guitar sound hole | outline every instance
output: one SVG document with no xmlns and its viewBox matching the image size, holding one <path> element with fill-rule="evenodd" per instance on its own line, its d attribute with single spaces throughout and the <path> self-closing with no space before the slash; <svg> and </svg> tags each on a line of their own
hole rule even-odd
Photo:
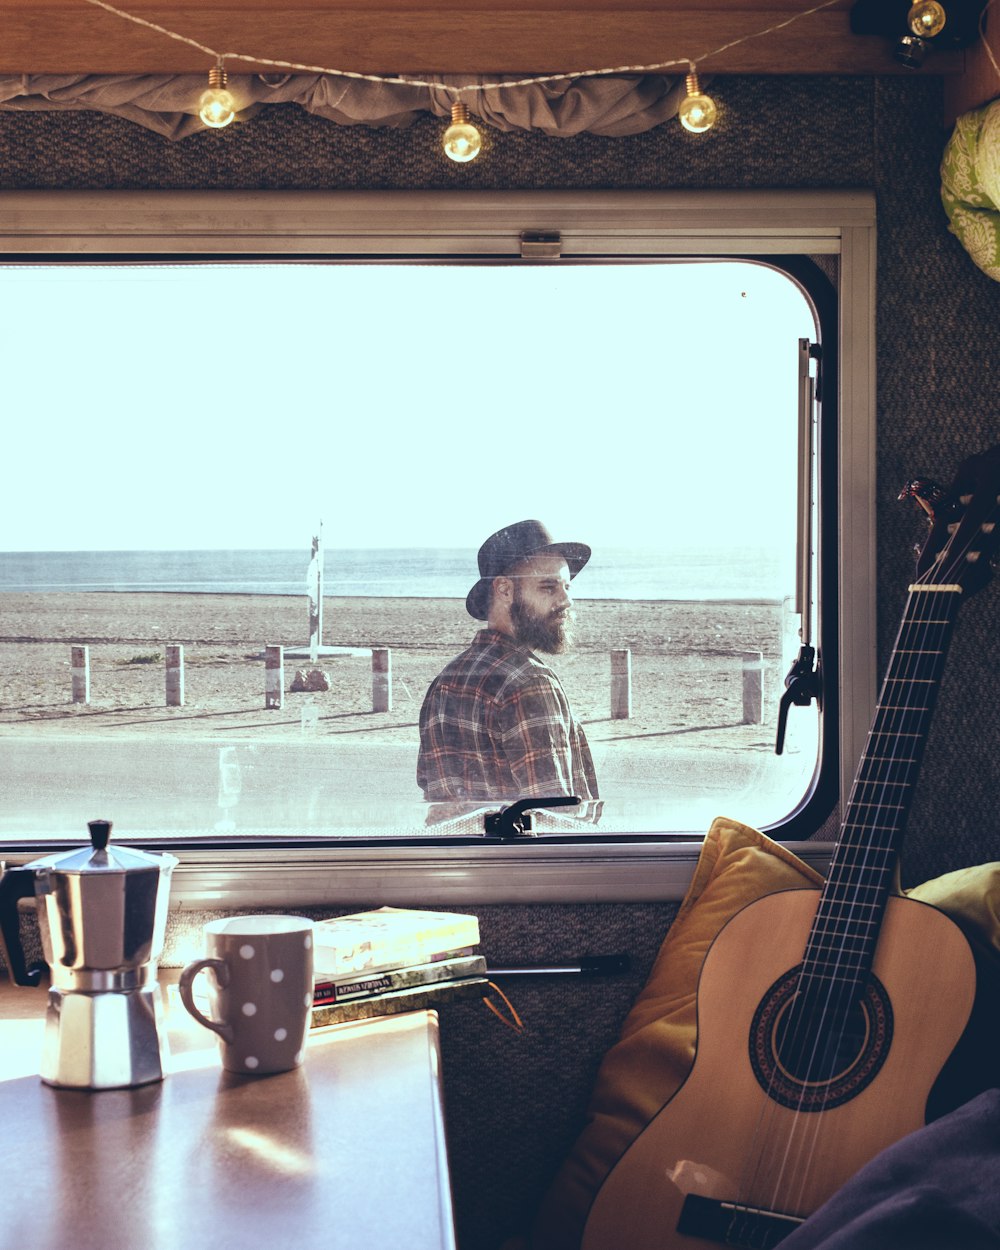
<svg viewBox="0 0 1000 1250">
<path fill-rule="evenodd" d="M 750 1059 L 756 1079 L 769 1098 L 789 1108 L 807 1111 L 823 1111 L 852 1099 L 873 1080 L 886 1059 L 891 1043 L 893 1022 L 891 1005 L 883 984 L 872 974 L 859 1000 L 845 1005 L 830 1004 L 825 996 L 798 994 L 800 965 L 785 974 L 770 987 L 756 1010 L 749 1038 Z"/>
<path fill-rule="evenodd" d="M 775 1027 L 775 1052 L 780 1067 L 792 1080 L 804 1083 L 822 1081 L 845 1076 L 865 1052 L 870 1032 L 868 1014 L 860 1001 L 850 1004 L 846 1012 L 796 999 L 780 1014 Z"/>
</svg>

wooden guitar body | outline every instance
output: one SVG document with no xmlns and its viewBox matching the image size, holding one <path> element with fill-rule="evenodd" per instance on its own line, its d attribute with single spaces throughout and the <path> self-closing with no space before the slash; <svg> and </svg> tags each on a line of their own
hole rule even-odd
<svg viewBox="0 0 1000 1250">
<path fill-rule="evenodd" d="M 584 1232 L 581 1250 L 705 1250 L 720 1245 L 771 1250 L 881 1150 L 923 1125 L 930 1089 L 967 1025 L 975 990 L 974 958 L 960 929 L 935 909 L 892 893 L 898 854 L 954 623 L 962 599 L 988 583 L 1000 540 L 1000 445 L 965 461 L 949 491 L 924 478 L 908 483 L 900 497 L 914 497 L 931 520 L 869 734 L 823 889 L 776 893 L 746 907 L 725 926 L 708 952 L 697 989 L 696 1059 L 685 1083 L 625 1151 L 596 1194 Z"/>
<path fill-rule="evenodd" d="M 877 1152 L 924 1124 L 928 1092 L 966 1025 L 974 997 L 975 971 L 968 943 L 954 922 L 930 906 L 894 895 L 888 898 L 853 1057 L 824 1083 L 800 1082 L 783 1067 L 776 1039 L 791 997 L 821 892 L 807 889 L 777 893 L 747 906 L 722 930 L 705 959 L 699 984 L 696 1059 L 686 1082 L 620 1158 L 596 1196 L 584 1233 L 582 1250 L 703 1250 L 720 1245 L 770 1247 L 816 1209 Z M 695 1223 L 693 1231 L 677 1231 L 683 1208 L 685 1224 Z M 753 1217 L 757 1208 L 773 1215 Z"/>
</svg>

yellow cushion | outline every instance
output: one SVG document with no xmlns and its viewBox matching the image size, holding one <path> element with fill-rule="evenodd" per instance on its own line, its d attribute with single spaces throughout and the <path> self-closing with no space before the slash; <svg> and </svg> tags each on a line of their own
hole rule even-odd
<svg viewBox="0 0 1000 1250">
<path fill-rule="evenodd" d="M 695 1049 L 697 980 L 706 952 L 720 929 L 742 907 L 775 890 L 822 885 L 822 877 L 782 846 L 750 827 L 719 817 L 708 832 L 689 889 L 659 951 L 650 976 L 623 1025 L 621 1038 L 604 1057 L 588 1109 L 588 1121 L 544 1200 L 532 1236 L 532 1250 L 578 1250 L 592 1199 L 613 1165 L 680 1086 L 692 1065 Z"/>
<path fill-rule="evenodd" d="M 722 927 L 741 908 L 777 890 L 821 886 L 823 878 L 792 853 L 763 834 L 737 822 L 720 817 L 707 834 L 689 890 L 663 942 L 646 984 L 623 1024 L 620 1040 L 609 1050 L 600 1067 L 588 1109 L 587 1122 L 544 1200 L 531 1236 L 531 1250 L 578 1250 L 592 1201 L 610 1169 L 681 1085 L 694 1060 L 696 1035 L 696 993 L 698 977 L 707 950 Z M 936 906 L 957 922 L 973 944 L 1000 964 L 1000 862 L 950 872 L 907 892 L 911 897 Z"/>
<path fill-rule="evenodd" d="M 963 931 L 975 950 L 983 954 L 991 961 L 1000 961 L 1000 862 L 992 862 L 952 871 L 906 891 L 908 897 L 933 905 L 947 914 Z"/>
</svg>

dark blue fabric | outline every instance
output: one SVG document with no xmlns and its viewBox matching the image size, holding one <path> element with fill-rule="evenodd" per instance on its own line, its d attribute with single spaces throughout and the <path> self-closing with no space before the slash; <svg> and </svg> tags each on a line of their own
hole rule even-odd
<svg viewBox="0 0 1000 1250">
<path fill-rule="evenodd" d="M 998 1250 L 1000 1246 L 1000 1089 L 983 1093 L 965 1105 L 889 1147 L 868 1164 L 781 1244 L 781 1250 Z"/>
<path fill-rule="evenodd" d="M 1000 1246 L 1000 1090 L 991 1090 L 883 1151 L 780 1245 L 782 1250 L 998 1250 Z"/>
</svg>

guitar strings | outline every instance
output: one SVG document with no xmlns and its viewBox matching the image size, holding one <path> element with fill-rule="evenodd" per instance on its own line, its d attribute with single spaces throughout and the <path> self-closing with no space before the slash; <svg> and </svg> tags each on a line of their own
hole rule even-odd
<svg viewBox="0 0 1000 1250">
<path fill-rule="evenodd" d="M 956 600 L 913 587 L 868 739 L 861 769 L 853 784 L 840 842 L 849 851 L 850 869 L 825 885 L 807 943 L 804 965 L 808 968 L 818 948 L 838 933 L 838 923 L 831 924 L 830 911 L 841 913 L 840 929 L 876 924 L 890 894 L 897 856 L 899 835 L 906 806 L 887 802 L 889 787 L 901 764 L 913 771 L 919 757 L 902 756 L 905 728 L 914 714 L 925 715 L 933 703 L 920 704 L 918 683 L 936 686 L 940 680 L 945 641 L 954 619 L 942 607 L 955 608 Z M 802 1213 L 805 1193 L 826 1119 L 822 1112 L 805 1110 L 808 1086 L 804 1083 L 782 1146 L 772 1134 L 763 1139 L 775 1143 L 769 1151 L 750 1150 L 747 1161 L 754 1160 L 752 1177 L 744 1167 L 738 1204 L 751 1211 L 762 1209 L 749 1201 L 749 1194 L 760 1195 L 770 1186 L 769 1210 Z M 802 1078 L 815 1077 L 820 1083 L 833 1072 L 818 1071 L 821 1037 L 814 1020 L 839 1020 L 843 1028 L 857 990 L 868 978 L 842 974 L 849 961 L 840 942 L 825 994 L 811 1020 L 809 1011 L 798 1012 L 790 1037 L 785 1039 L 785 1054 L 797 1053 L 812 1032 L 812 1047 Z M 868 824 L 891 833 L 876 846 L 870 838 L 864 843 L 860 859 L 848 841 L 862 808 L 869 810 Z M 756 1146 L 768 1125 L 780 1119 L 773 1078 L 753 1135 Z M 939 558 L 913 586 L 936 584 L 955 536 L 953 531 Z M 860 884 L 876 871 L 880 877 L 873 900 L 862 900 Z M 926 671 L 927 656 L 936 654 L 936 675 L 929 679 L 915 675 Z M 891 691 L 900 683 L 905 683 L 904 701 Z M 801 1000 L 804 990 L 801 979 L 794 999 Z M 913 785 L 912 775 L 901 785 Z M 861 912 L 869 915 L 859 923 Z"/>
<path fill-rule="evenodd" d="M 927 616 L 931 595 L 912 591 L 866 747 L 863 764 L 853 787 L 842 833 L 843 854 L 821 897 L 806 951 L 807 969 L 811 958 L 820 962 L 832 939 L 836 943 L 834 963 L 825 969 L 826 990 L 796 1022 L 799 1050 L 804 1034 L 810 1053 L 801 1076 L 821 1084 L 834 1075 L 832 1069 L 863 979 L 857 956 L 864 953 L 890 889 L 900 824 L 900 805 L 890 801 L 892 779 L 898 772 L 911 715 L 921 706 L 915 679 L 932 638 L 927 626 L 937 618 Z M 826 1122 L 822 1112 L 806 1109 L 807 1088 L 803 1085 L 780 1165 L 775 1171 L 772 1201 L 776 1207 L 782 1191 L 789 1196 L 780 1205 L 801 1211 Z M 879 836 L 865 838 L 858 855 L 857 830 L 867 828 Z M 861 951 L 848 950 L 847 936 L 857 935 Z M 799 987 L 801 997 L 816 991 L 802 980 Z M 830 1029 L 839 1030 L 839 1036 L 830 1036 Z"/>
<path fill-rule="evenodd" d="M 886 789 L 891 783 L 913 787 L 926 738 L 926 723 L 938 694 L 946 660 L 948 638 L 953 628 L 963 590 L 960 569 L 978 558 L 982 551 L 972 552 L 972 544 L 979 541 L 981 532 L 992 532 L 996 523 L 996 507 L 987 508 L 986 525 L 971 522 L 968 507 L 975 493 L 971 486 L 967 494 L 957 482 L 951 495 L 967 509 L 963 518 L 948 525 L 948 538 L 923 575 L 911 586 L 910 601 L 900 630 L 872 734 L 883 739 L 890 734 L 890 753 L 876 758 L 887 766 L 876 769 L 874 778 L 866 772 L 865 783 L 874 782 Z M 892 842 L 885 843 L 883 870 L 894 874 L 909 803 L 888 805 L 896 812 Z M 813 1143 L 802 1177 L 798 1198 L 800 1208 L 805 1184 L 822 1128 L 818 1122 L 812 1131 Z M 909 701 L 901 705 L 889 704 L 891 683 L 906 682 Z M 902 760 L 907 780 L 900 783 L 889 781 Z M 881 930 L 880 919 L 873 910 L 873 917 L 878 921 L 871 953 L 873 964 Z M 915 712 L 924 720 L 921 733 L 913 733 L 919 726 L 906 719 Z M 887 907 L 893 882 L 886 882 L 882 906 Z M 840 1010 L 846 1010 L 848 989 L 841 988 Z M 880 724 L 882 714 L 887 708 L 895 713 Z M 909 611 L 915 598 L 918 611 Z M 877 818 L 884 805 L 875 805 Z M 909 751 L 910 755 L 898 755 L 896 750 Z M 1000 504 L 1000 497 L 994 493 L 994 503 Z M 869 859 L 870 843 L 864 845 Z M 867 749 L 864 760 L 873 758 Z"/>
<path fill-rule="evenodd" d="M 859 997 L 864 991 L 894 880 L 900 838 L 907 810 L 906 789 L 913 785 L 915 768 L 920 752 L 913 753 L 914 732 L 929 713 L 940 677 L 946 639 L 958 600 L 919 588 L 911 591 L 864 758 L 864 774 L 860 773 L 850 798 L 855 820 L 844 827 L 849 869 L 819 905 L 838 903 L 841 919 L 828 929 L 829 915 L 815 932 L 824 939 L 845 932 L 861 935 L 861 947 L 868 958 L 860 960 L 840 941 L 821 1019 L 828 1025 L 833 1021 L 847 1035 L 851 1012 L 859 1010 Z M 815 1156 L 827 1121 L 821 1113 L 811 1113 L 814 1121 L 801 1124 L 802 1111 L 797 1116 L 809 1149 L 797 1159 L 799 1172 L 795 1203 L 801 1208 L 809 1178 L 814 1174 Z M 834 1073 L 826 1071 L 826 1058 L 817 1063 L 821 1040 L 817 1029 L 809 1071 L 821 1081 Z M 851 843 L 856 830 L 867 826 L 888 836 L 865 839 L 860 859 Z M 938 572 L 932 568 L 916 585 L 931 585 Z M 833 897 L 841 889 L 848 904 Z"/>
<path fill-rule="evenodd" d="M 807 980 L 812 964 L 820 960 L 820 952 L 836 934 L 836 911 L 844 913 L 842 925 L 849 919 L 857 922 L 857 902 L 849 910 L 844 907 L 849 900 L 849 876 L 854 876 L 856 885 L 859 871 L 871 872 L 873 853 L 869 843 L 864 846 L 861 859 L 850 864 L 852 853 L 850 839 L 854 816 L 862 787 L 870 790 L 877 779 L 859 772 L 851 793 L 833 873 L 823 889 L 807 941 L 802 973 L 794 1000 L 799 1006 L 784 1039 L 785 1054 L 801 1054 L 806 1061 L 798 1065 L 798 1076 L 802 1082 L 825 1075 L 819 1072 L 818 1054 L 823 1035 L 818 1022 L 834 1020 L 833 1010 L 842 1000 L 844 991 L 840 978 L 843 960 L 843 946 L 836 949 L 836 960 L 826 982 L 825 998 L 812 992 L 812 1011 L 801 1006 L 812 984 Z M 760 1124 L 765 1146 L 754 1160 L 753 1191 L 767 1208 L 791 1213 L 803 1210 L 804 1194 L 822 1127 L 822 1115 L 805 1109 L 808 1085 L 801 1084 L 798 1106 L 793 1109 L 790 1126 L 775 1131 L 787 1114 L 779 1108 L 772 1079 Z M 872 743 L 880 728 L 879 715 L 889 701 L 885 694 L 868 737 L 864 761 L 872 759 Z M 879 805 L 870 802 L 866 805 L 879 817 Z M 838 867 L 841 861 L 848 861 L 849 872 Z"/>
<path fill-rule="evenodd" d="M 866 749 L 865 764 L 876 762 L 874 771 L 866 767 L 863 781 L 860 774 L 851 795 L 851 811 L 861 788 L 879 787 L 888 794 L 889 785 L 913 786 L 925 734 L 913 734 L 912 714 L 926 718 L 932 708 L 943 671 L 946 643 L 961 598 L 958 590 L 935 592 L 920 588 L 949 582 L 944 570 L 960 527 L 954 524 L 948 541 L 926 573 L 914 583 L 887 677 L 868 744 L 878 739 L 879 756 Z M 851 908 L 855 922 L 857 912 L 867 907 L 877 928 L 879 905 L 887 906 L 892 882 L 884 881 L 874 906 L 861 899 L 857 884 L 876 867 L 882 873 L 894 873 L 907 805 L 880 801 L 860 804 L 874 811 L 873 819 L 889 818 L 890 823 L 880 827 L 891 830 L 892 838 L 879 847 L 866 840 L 863 858 L 853 866 L 855 895 Z M 843 1021 L 859 983 L 856 977 L 831 980 L 827 1000 L 837 999 L 834 1007 Z M 802 1209 L 805 1188 L 825 1118 L 819 1114 L 812 1125 L 811 1146 L 800 1175 L 797 1206 Z M 966 559 L 977 531 L 973 527 L 966 542 L 950 560 L 949 569 L 954 570 Z M 901 762 L 910 779 L 901 783 L 891 781 Z M 900 703 L 892 688 L 898 683 L 906 683 L 906 698 Z M 907 742 L 915 737 L 917 750 L 907 757 Z M 848 835 L 848 818 L 841 837 Z M 838 948 L 838 973 L 841 965 L 841 952 Z"/>
</svg>

